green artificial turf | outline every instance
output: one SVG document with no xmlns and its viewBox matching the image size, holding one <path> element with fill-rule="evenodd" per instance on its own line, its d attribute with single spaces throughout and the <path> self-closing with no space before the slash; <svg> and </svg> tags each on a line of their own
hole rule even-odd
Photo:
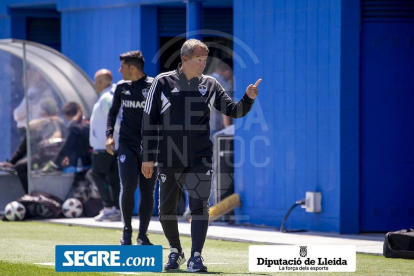
<svg viewBox="0 0 414 276">
<path fill-rule="evenodd" d="M 56 273 L 53 266 L 38 265 L 34 263 L 54 263 L 55 245 L 90 245 L 94 244 L 109 245 L 117 245 L 122 233 L 118 230 L 59 225 L 46 223 L 27 222 L 0 222 L 0 275 L 110 275 L 122 275 L 118 273 Z M 203 250 L 203 255 L 210 274 L 227 275 L 299 275 L 405 275 L 414 275 L 414 260 L 388 259 L 381 256 L 376 256 L 361 254 L 357 254 L 357 273 L 290 273 L 286 274 L 276 273 L 250 273 L 248 269 L 248 243 L 221 241 L 208 239 Z M 163 254 L 165 262 L 169 253 L 167 239 L 162 235 L 150 234 L 149 239 L 155 244 L 160 244 L 164 247 Z M 181 237 L 182 245 L 188 259 L 191 247 L 190 237 Z M 181 271 L 171 273 L 175 275 L 186 274 L 184 264 Z M 157 275 L 161 273 L 140 273 L 138 274 Z"/>
</svg>

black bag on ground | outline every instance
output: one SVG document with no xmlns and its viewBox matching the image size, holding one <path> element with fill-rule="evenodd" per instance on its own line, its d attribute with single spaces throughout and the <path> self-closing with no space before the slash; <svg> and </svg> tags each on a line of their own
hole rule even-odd
<svg viewBox="0 0 414 276">
<path fill-rule="evenodd" d="M 23 204 L 26 209 L 26 213 L 25 218 L 34 218 L 38 219 L 47 218 L 56 218 L 62 216 L 62 201 L 55 196 L 42 192 L 34 192 L 25 195 L 19 199 L 17 201 Z"/>
<path fill-rule="evenodd" d="M 394 232 L 390 232 L 386 234 L 383 249 L 383 255 L 388 258 L 397 258 L 410 259 L 414 259 L 414 230 L 412 229 L 403 230 Z"/>
</svg>

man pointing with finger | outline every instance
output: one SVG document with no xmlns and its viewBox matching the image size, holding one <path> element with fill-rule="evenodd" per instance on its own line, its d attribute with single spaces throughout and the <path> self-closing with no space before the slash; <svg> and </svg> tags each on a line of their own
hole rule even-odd
<svg viewBox="0 0 414 276">
<path fill-rule="evenodd" d="M 201 254 L 207 233 L 209 217 L 208 210 L 208 200 L 210 195 L 212 160 L 212 143 L 210 139 L 210 129 L 209 124 L 210 110 L 213 106 L 224 114 L 236 118 L 244 117 L 251 109 L 258 92 L 257 85 L 261 82 L 260 78 L 255 85 L 249 85 L 243 98 L 237 103 L 230 98 L 216 79 L 202 74 L 205 68 L 208 55 L 208 47 L 200 41 L 195 39 L 190 39 L 184 43 L 181 49 L 181 63 L 176 70 L 160 74 L 154 80 L 150 88 L 143 116 L 142 137 L 143 153 L 142 174 L 149 179 L 154 174 L 154 163 L 158 161 L 160 188 L 159 215 L 164 232 L 169 242 L 171 250 L 167 264 L 164 266 L 165 270 L 176 270 L 185 262 L 185 258 L 179 237 L 177 218 L 177 206 L 183 189 L 187 189 L 189 196 L 189 204 L 192 216 L 191 229 L 192 244 L 191 255 L 187 264 L 187 272 L 207 272 L 207 267 L 203 265 Z"/>
</svg>

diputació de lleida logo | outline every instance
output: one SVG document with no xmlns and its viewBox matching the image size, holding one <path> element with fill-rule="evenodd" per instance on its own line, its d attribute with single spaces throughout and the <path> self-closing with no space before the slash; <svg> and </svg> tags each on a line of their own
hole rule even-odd
<svg viewBox="0 0 414 276">
<path fill-rule="evenodd" d="M 300 253 L 299 253 L 301 257 L 306 257 L 307 255 L 307 246 L 300 246 Z"/>
</svg>

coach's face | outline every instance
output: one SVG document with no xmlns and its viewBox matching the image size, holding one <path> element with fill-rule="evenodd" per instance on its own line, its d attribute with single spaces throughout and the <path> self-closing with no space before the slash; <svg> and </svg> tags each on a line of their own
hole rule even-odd
<svg viewBox="0 0 414 276">
<path fill-rule="evenodd" d="M 188 72 L 191 76 L 192 77 L 200 77 L 204 71 L 206 64 L 208 56 L 208 54 L 207 50 L 198 46 L 195 46 L 193 54 L 191 58 L 189 58 L 185 56 L 183 61 L 187 63 L 187 68 Z"/>
<path fill-rule="evenodd" d="M 121 66 L 119 70 L 119 71 L 122 75 L 124 80 L 131 80 L 132 76 L 131 67 L 133 66 L 128 66 L 130 65 L 124 63 L 124 60 L 121 61 Z"/>
</svg>

